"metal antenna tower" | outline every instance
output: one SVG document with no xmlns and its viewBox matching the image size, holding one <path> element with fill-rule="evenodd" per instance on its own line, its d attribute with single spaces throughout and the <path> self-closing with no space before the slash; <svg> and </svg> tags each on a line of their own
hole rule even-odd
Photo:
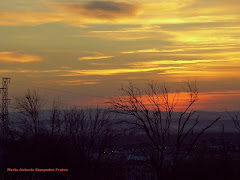
<svg viewBox="0 0 240 180">
<path fill-rule="evenodd" d="M 3 139 L 5 139 L 7 135 L 8 127 L 8 122 L 9 124 L 8 117 L 8 106 L 10 102 L 10 99 L 8 99 L 8 85 L 10 82 L 10 78 L 3 77 L 2 80 L 2 88 L 0 88 L 0 93 L 2 93 L 2 103 L 1 110 L 2 126 L 2 133 Z"/>
</svg>

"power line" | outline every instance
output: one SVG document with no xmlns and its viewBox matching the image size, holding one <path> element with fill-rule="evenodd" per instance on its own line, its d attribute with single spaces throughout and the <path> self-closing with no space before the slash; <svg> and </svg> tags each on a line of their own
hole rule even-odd
<svg viewBox="0 0 240 180">
<path fill-rule="evenodd" d="M 66 93 L 73 94 L 77 94 L 82 96 L 87 96 L 85 95 L 75 92 L 67 91 L 55 89 L 43 87 L 40 87 L 31 85 L 27 85 L 27 86 L 35 88 L 48 90 L 53 91 Z M 86 95 L 90 97 L 93 97 L 104 98 L 104 97 L 93 95 Z M 17 83 L 12 83 L 12 84 L 21 86 L 25 86 L 26 88 L 26 85 Z"/>
<path fill-rule="evenodd" d="M 79 93 L 67 91 L 60 90 L 49 88 L 41 87 L 30 85 L 27 86 L 37 88 L 48 90 L 61 92 L 75 94 L 79 94 Z M 25 86 L 27 85 L 15 83 L 11 83 L 15 85 Z"/>
<path fill-rule="evenodd" d="M 11 82 L 11 84 L 19 86 L 29 87 L 33 87 L 34 88 L 47 90 L 52 91 L 66 93 L 71 94 L 75 94 L 83 96 L 94 97 L 102 99 L 105 99 L 106 97 L 99 96 L 93 95 L 85 95 L 75 92 L 60 90 L 51 88 L 41 87 L 36 86 L 32 85 L 28 85 L 21 83 L 15 83 Z M 71 103 L 61 103 L 61 104 L 69 106 L 69 105 L 71 106 L 82 107 L 87 108 L 89 106 L 94 106 L 98 104 L 92 105 L 94 104 L 86 105 L 79 105 Z M 100 106 L 106 106 L 104 105 L 97 105 Z M 14 96 L 10 96 L 13 97 L 14 99 Z M 15 107 L 10 107 L 13 108 Z"/>
</svg>

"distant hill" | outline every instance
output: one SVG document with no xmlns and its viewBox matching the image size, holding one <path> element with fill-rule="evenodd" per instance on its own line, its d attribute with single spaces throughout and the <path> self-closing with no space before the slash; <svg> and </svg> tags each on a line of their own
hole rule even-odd
<svg viewBox="0 0 240 180">
<path fill-rule="evenodd" d="M 213 126 L 209 129 L 208 128 L 208 132 L 221 132 L 224 125 L 224 131 L 227 132 L 237 132 L 237 131 L 232 121 L 225 112 L 217 112 L 201 111 L 197 111 L 190 122 L 189 120 L 189 125 L 194 123 L 194 117 L 195 119 L 198 115 L 200 116 L 199 121 L 199 123 L 195 130 L 199 130 L 208 125 L 214 120 L 219 117 L 221 117 L 221 119 Z M 111 114 L 112 116 L 117 121 L 121 121 L 122 119 L 126 119 L 130 121 L 134 119 L 130 116 L 113 113 Z M 42 110 L 40 113 L 40 117 L 41 121 L 46 121 L 49 119 L 51 112 L 51 110 Z M 8 114 L 12 122 L 16 122 L 16 124 L 20 123 L 19 113 L 13 112 Z M 176 121 L 180 114 L 180 112 L 176 112 L 174 113 L 173 114 L 173 120 L 172 129 L 174 130 L 177 126 Z M 96 109 L 91 109 L 91 110 L 94 114 L 96 111 Z M 84 109 L 85 112 L 87 112 L 87 109 Z M 64 111 L 63 109 L 62 112 Z"/>
</svg>

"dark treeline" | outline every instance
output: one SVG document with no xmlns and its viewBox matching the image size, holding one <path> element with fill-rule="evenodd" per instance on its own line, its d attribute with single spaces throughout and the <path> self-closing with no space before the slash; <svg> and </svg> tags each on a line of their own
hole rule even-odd
<svg viewBox="0 0 240 180">
<path fill-rule="evenodd" d="M 54 168 L 62 168 L 69 169 L 69 173 L 55 173 L 64 179 L 65 177 L 71 177 L 71 179 L 77 179 L 81 178 L 88 179 L 96 179 L 95 175 L 102 156 L 106 150 L 112 144 L 114 135 L 114 128 L 112 119 L 110 115 L 106 110 L 102 110 L 97 108 L 93 110 L 80 109 L 75 107 L 62 109 L 60 101 L 54 101 L 52 104 L 52 109 L 47 113 L 46 117 L 42 117 L 44 112 L 42 109 L 44 105 L 44 101 L 40 95 L 35 91 L 28 91 L 24 96 L 16 99 L 16 109 L 19 111 L 13 115 L 15 115 L 15 121 L 10 123 L 7 127 L 1 127 L 5 135 L 1 140 L 1 150 L 2 154 L 1 163 L 1 168 Z M 42 173 L 43 179 L 45 179 L 46 173 Z M 4 175 L 14 174 L 13 172 L 9 172 Z M 20 174 L 16 173 L 15 174 L 17 177 Z"/>
<path fill-rule="evenodd" d="M 26 179 L 81 179 L 92 180 L 97 179 L 104 180 L 113 179 L 130 180 L 191 179 L 239 179 L 240 157 L 240 151 L 238 135 L 228 134 L 223 131 L 218 133 L 206 134 L 205 131 L 214 126 L 220 117 L 214 119 L 200 129 L 196 130 L 199 125 L 199 117 L 191 106 L 198 100 L 198 91 L 195 83 L 186 83 L 186 90 L 189 94 L 189 98 L 186 102 L 184 109 L 179 114 L 174 114 L 179 94 L 172 98 L 166 85 L 150 83 L 144 91 L 135 87 L 131 84 L 121 89 L 122 95 L 108 99 L 109 109 L 83 109 L 76 107 L 63 107 L 60 101 L 56 100 L 52 102 L 50 110 L 44 111 L 45 100 L 35 91 L 27 91 L 24 96 L 15 98 L 15 110 L 14 117 L 10 116 L 8 122 L 2 122 L 1 128 L 0 153 L 1 179 Z M 7 170 L 7 168 L 38 168 L 46 169 L 51 168 L 68 169 L 68 172 L 15 172 Z M 235 123 L 239 120 L 235 118 Z"/>
</svg>

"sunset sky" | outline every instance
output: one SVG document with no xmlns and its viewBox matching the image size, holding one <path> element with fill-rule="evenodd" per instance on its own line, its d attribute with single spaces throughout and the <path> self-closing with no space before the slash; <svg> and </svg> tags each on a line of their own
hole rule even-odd
<svg viewBox="0 0 240 180">
<path fill-rule="evenodd" d="M 240 104 L 240 19 L 240 0 L 135 0 L 121 1 L 117 0 L 107 1 L 53 0 L 0 0 L 0 77 L 12 77 L 9 87 L 10 97 L 23 95 L 27 88 L 36 89 L 48 99 L 60 96 L 65 104 L 76 105 L 88 105 L 102 102 L 104 98 L 117 94 L 118 87 L 131 81 L 142 88 L 148 80 L 165 81 L 172 87 L 181 89 L 181 82 L 188 80 L 197 80 L 200 92 L 198 108 L 202 110 L 214 110 L 219 111 L 235 105 Z"/>
</svg>

